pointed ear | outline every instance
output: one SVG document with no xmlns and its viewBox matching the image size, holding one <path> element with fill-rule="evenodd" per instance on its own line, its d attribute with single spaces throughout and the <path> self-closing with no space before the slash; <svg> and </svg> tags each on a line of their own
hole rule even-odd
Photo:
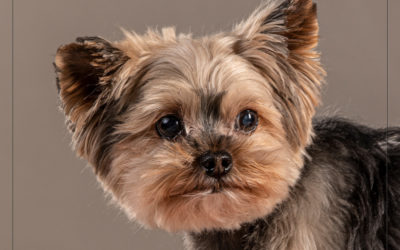
<svg viewBox="0 0 400 250">
<path fill-rule="evenodd" d="M 121 50 L 113 46 L 110 42 L 98 37 L 80 37 L 73 43 L 62 46 L 58 49 L 55 60 L 55 65 L 57 76 L 57 85 L 63 109 L 67 117 L 74 127 L 82 125 L 99 107 L 106 99 L 110 97 L 110 92 L 112 88 L 114 77 L 121 67 L 128 59 Z"/>
<path fill-rule="evenodd" d="M 266 45 L 272 45 L 277 42 L 284 42 L 288 51 L 288 58 L 295 64 L 302 59 L 316 59 L 320 55 L 312 50 L 318 45 L 318 32 L 319 28 L 317 19 L 316 8 L 316 4 L 309 0 L 283 0 L 277 1 L 267 0 L 246 20 L 238 25 L 234 30 L 234 34 L 245 40 L 257 41 Z"/>
<path fill-rule="evenodd" d="M 267 80 L 273 91 L 273 97 L 276 105 L 282 114 L 289 141 L 295 149 L 301 149 L 310 142 L 311 128 L 311 119 L 319 102 L 320 86 L 325 73 L 319 62 L 319 54 L 315 49 L 318 44 L 318 25 L 316 13 L 316 5 L 310 0 L 266 0 L 248 19 L 237 25 L 233 31 L 233 36 L 237 39 L 232 48 L 233 52 L 250 62 Z"/>
<path fill-rule="evenodd" d="M 58 49 L 54 63 L 57 75 L 57 84 L 61 101 L 61 106 L 66 116 L 66 120 L 69 129 L 73 137 L 73 146 L 76 150 L 79 156 L 88 160 L 91 165 L 95 168 L 95 172 L 105 177 L 109 170 L 109 149 L 114 139 L 112 133 L 116 115 L 113 90 L 119 83 L 120 79 L 119 74 L 122 68 L 129 58 L 119 49 L 111 43 L 99 37 L 83 37 L 77 39 L 75 43 L 62 46 Z"/>
</svg>

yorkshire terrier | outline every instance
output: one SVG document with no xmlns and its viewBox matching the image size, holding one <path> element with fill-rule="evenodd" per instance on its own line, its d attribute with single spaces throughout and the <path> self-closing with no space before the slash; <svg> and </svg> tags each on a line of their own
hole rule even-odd
<svg viewBox="0 0 400 250">
<path fill-rule="evenodd" d="M 161 228 L 170 232 L 184 232 L 186 249 L 290 249 L 295 250 L 332 249 L 400 249 L 400 128 L 373 129 L 338 118 L 313 119 L 325 73 L 321 65 L 316 47 L 318 43 L 318 27 L 315 4 L 310 0 L 267 0 L 246 20 L 236 25 L 232 31 L 199 38 L 184 34 L 176 35 L 174 28 L 164 28 L 161 32 L 150 30 L 143 35 L 125 31 L 126 38 L 122 41 L 110 42 L 98 37 L 81 37 L 74 43 L 62 46 L 58 49 L 55 60 L 61 106 L 73 138 L 73 145 L 78 155 L 90 163 L 106 192 L 110 194 L 130 218 L 150 228 Z"/>
</svg>

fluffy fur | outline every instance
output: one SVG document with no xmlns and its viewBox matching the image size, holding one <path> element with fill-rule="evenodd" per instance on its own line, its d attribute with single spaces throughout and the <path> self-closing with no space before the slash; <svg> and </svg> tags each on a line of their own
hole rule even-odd
<svg viewBox="0 0 400 250">
<path fill-rule="evenodd" d="M 313 132 L 312 118 L 319 101 L 319 92 L 324 73 L 315 50 L 318 42 L 318 27 L 315 4 L 310 0 L 271 0 L 265 2 L 246 20 L 237 25 L 232 31 L 199 38 L 184 34 L 176 35 L 173 28 L 164 28 L 161 32 L 150 30 L 142 36 L 128 31 L 123 41 L 110 42 L 98 37 L 82 37 L 73 43 L 59 47 L 55 60 L 60 98 L 73 139 L 73 145 L 79 156 L 88 160 L 105 189 L 126 212 L 129 217 L 148 227 L 158 227 L 172 232 L 187 231 L 186 246 L 192 249 L 383 249 L 386 241 L 392 248 L 400 243 L 396 226 L 385 227 L 388 217 L 397 223 L 399 215 L 395 208 L 400 184 L 395 180 L 385 183 L 386 168 L 398 177 L 400 131 L 396 128 L 389 130 L 389 140 L 385 141 L 385 131 L 376 131 L 340 120 L 329 120 L 315 123 Z M 226 151 L 232 156 L 233 168 L 224 178 L 212 178 L 206 175 L 198 160 L 204 153 Z M 183 133 L 173 140 L 166 140 L 157 133 L 156 124 L 162 117 L 172 114 L 180 118 L 183 124 Z M 247 133 L 239 130 L 235 126 L 239 112 L 250 109 L 258 114 L 257 130 Z"/>
<path fill-rule="evenodd" d="M 305 162 L 300 179 L 292 190 L 289 198 L 277 206 L 273 213 L 250 223 L 243 224 L 240 229 L 231 231 L 221 230 L 206 231 L 199 234 L 188 234 L 186 238 L 188 249 L 306 249 L 398 249 L 400 245 L 399 225 L 400 221 L 399 211 L 400 179 L 400 128 L 392 128 L 377 130 L 358 125 L 339 118 L 332 118 L 315 121 L 313 142 L 307 149 L 308 156 Z"/>
</svg>

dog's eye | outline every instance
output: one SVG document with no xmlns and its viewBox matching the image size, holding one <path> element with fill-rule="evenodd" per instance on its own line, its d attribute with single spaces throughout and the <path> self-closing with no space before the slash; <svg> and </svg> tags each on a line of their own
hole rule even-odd
<svg viewBox="0 0 400 250">
<path fill-rule="evenodd" d="M 160 137 L 170 140 L 174 139 L 174 138 L 182 133 L 183 128 L 181 120 L 178 117 L 174 115 L 167 115 L 158 120 L 156 124 L 156 129 Z"/>
<path fill-rule="evenodd" d="M 237 116 L 236 127 L 238 129 L 247 132 L 251 132 L 255 130 L 258 124 L 258 117 L 256 112 L 252 110 L 244 110 Z"/>
</svg>

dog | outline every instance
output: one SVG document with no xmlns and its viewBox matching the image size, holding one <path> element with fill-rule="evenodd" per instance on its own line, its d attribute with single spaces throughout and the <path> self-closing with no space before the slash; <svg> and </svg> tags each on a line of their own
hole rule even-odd
<svg viewBox="0 0 400 250">
<path fill-rule="evenodd" d="M 267 0 L 245 20 L 235 26 L 232 31 L 196 38 L 188 34 L 176 34 L 174 29 L 150 30 L 142 35 L 125 31 L 125 39 L 113 43 L 99 37 L 83 37 L 58 49 L 55 59 L 57 82 L 61 104 L 77 155 L 89 162 L 105 191 L 126 213 L 128 217 L 149 228 L 160 228 L 170 232 L 184 232 L 184 243 L 187 249 L 307 249 L 400 249 L 400 128 L 372 129 L 338 117 L 314 119 L 315 109 L 320 101 L 320 91 L 325 75 L 318 51 L 318 26 L 315 3 L 310 0 Z"/>
</svg>

